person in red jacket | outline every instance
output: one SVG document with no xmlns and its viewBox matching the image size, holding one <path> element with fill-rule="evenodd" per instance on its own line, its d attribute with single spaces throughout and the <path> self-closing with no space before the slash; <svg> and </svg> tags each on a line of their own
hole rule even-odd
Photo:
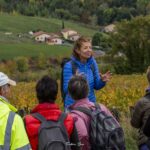
<svg viewBox="0 0 150 150">
<path fill-rule="evenodd" d="M 44 116 L 47 120 L 52 120 L 57 121 L 59 117 L 62 112 L 59 108 L 57 104 L 55 104 L 55 101 L 57 97 L 58 90 L 58 86 L 57 82 L 48 76 L 45 76 L 39 80 L 36 86 L 36 93 L 39 103 L 32 111 L 31 114 L 33 113 L 37 113 L 37 112 Z M 38 130 L 40 126 L 41 122 L 35 118 L 31 115 L 27 115 L 26 117 L 25 115 L 25 123 L 27 134 L 29 138 L 30 143 L 32 148 L 32 150 L 37 150 L 38 148 Z M 71 143 L 75 143 L 77 145 L 78 139 L 76 136 L 74 124 L 73 119 L 69 113 L 65 119 L 64 124 L 68 133 L 69 138 Z M 78 146 L 75 146 L 71 149 L 75 150 L 79 150 L 81 148 Z"/>
</svg>

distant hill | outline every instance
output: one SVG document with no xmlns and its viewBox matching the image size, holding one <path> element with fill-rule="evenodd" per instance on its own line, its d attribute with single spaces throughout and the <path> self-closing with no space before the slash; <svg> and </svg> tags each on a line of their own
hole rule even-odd
<svg viewBox="0 0 150 150">
<path fill-rule="evenodd" d="M 61 20 L 52 18 L 33 17 L 24 16 L 18 15 L 20 16 L 16 16 L 5 14 L 1 13 L 3 14 L 0 14 L 0 32 L 4 32 L 21 33 L 28 33 L 29 31 L 36 30 L 40 29 L 41 30 L 48 32 L 58 32 L 61 30 L 62 22 Z M 83 35 L 89 36 L 93 36 L 96 31 L 96 30 L 91 29 L 83 26 L 83 25 L 67 21 L 65 21 L 65 28 L 69 28 L 73 29 L 77 31 Z"/>
</svg>

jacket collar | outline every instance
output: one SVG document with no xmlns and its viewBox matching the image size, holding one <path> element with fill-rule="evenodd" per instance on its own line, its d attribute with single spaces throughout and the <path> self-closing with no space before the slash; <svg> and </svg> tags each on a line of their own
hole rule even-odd
<svg viewBox="0 0 150 150">
<path fill-rule="evenodd" d="M 53 110 L 59 110 L 59 108 L 57 104 L 53 103 L 40 103 L 42 104 L 38 104 L 32 111 L 32 113 L 39 112 L 40 111 Z"/>
<path fill-rule="evenodd" d="M 88 58 L 86 63 L 83 63 L 78 59 L 73 56 L 72 55 L 71 60 L 74 61 L 77 65 L 81 66 L 88 65 L 90 66 L 93 62 L 93 57 L 90 57 L 89 60 Z"/>
<path fill-rule="evenodd" d="M 73 109 L 77 107 L 84 106 L 89 106 L 90 107 L 95 105 L 91 102 L 90 102 L 88 98 L 84 98 L 76 101 L 75 102 L 75 103 L 69 107 L 71 108 L 69 109 Z"/>
<path fill-rule="evenodd" d="M 1 96 L 0 95 L 0 99 L 8 103 L 10 102 L 5 98 L 6 97 Z"/>
<path fill-rule="evenodd" d="M 1 96 L 0 97 L 0 102 L 4 103 L 5 104 L 9 107 L 9 109 L 15 112 L 17 112 L 17 110 L 14 106 L 9 103 L 9 102 L 5 97 Z"/>
</svg>

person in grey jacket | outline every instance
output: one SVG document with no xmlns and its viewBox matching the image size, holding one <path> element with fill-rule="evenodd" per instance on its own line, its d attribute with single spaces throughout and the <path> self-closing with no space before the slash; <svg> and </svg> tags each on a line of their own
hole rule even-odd
<svg viewBox="0 0 150 150">
<path fill-rule="evenodd" d="M 145 96 L 140 99 L 136 104 L 134 108 L 134 109 L 131 120 L 131 125 L 136 128 L 139 129 L 139 137 L 138 142 L 139 150 L 150 150 L 150 141 L 147 136 L 143 133 L 143 129 L 147 120 L 150 115 L 150 65 L 147 70 L 147 74 L 146 72 L 148 83 L 148 89 L 147 87 Z"/>
</svg>

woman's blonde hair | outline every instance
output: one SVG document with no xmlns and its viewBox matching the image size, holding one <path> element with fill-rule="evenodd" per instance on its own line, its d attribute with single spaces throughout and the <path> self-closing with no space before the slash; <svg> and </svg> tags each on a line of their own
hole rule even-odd
<svg viewBox="0 0 150 150">
<path fill-rule="evenodd" d="M 147 79 L 150 85 L 150 66 L 149 66 L 146 73 L 147 77 Z"/>
<path fill-rule="evenodd" d="M 78 49 L 79 51 L 81 47 L 84 42 L 91 42 L 91 38 L 83 36 L 81 36 L 75 43 L 73 48 L 73 52 L 72 55 L 78 59 L 80 59 L 79 54 L 77 52 Z"/>
</svg>

